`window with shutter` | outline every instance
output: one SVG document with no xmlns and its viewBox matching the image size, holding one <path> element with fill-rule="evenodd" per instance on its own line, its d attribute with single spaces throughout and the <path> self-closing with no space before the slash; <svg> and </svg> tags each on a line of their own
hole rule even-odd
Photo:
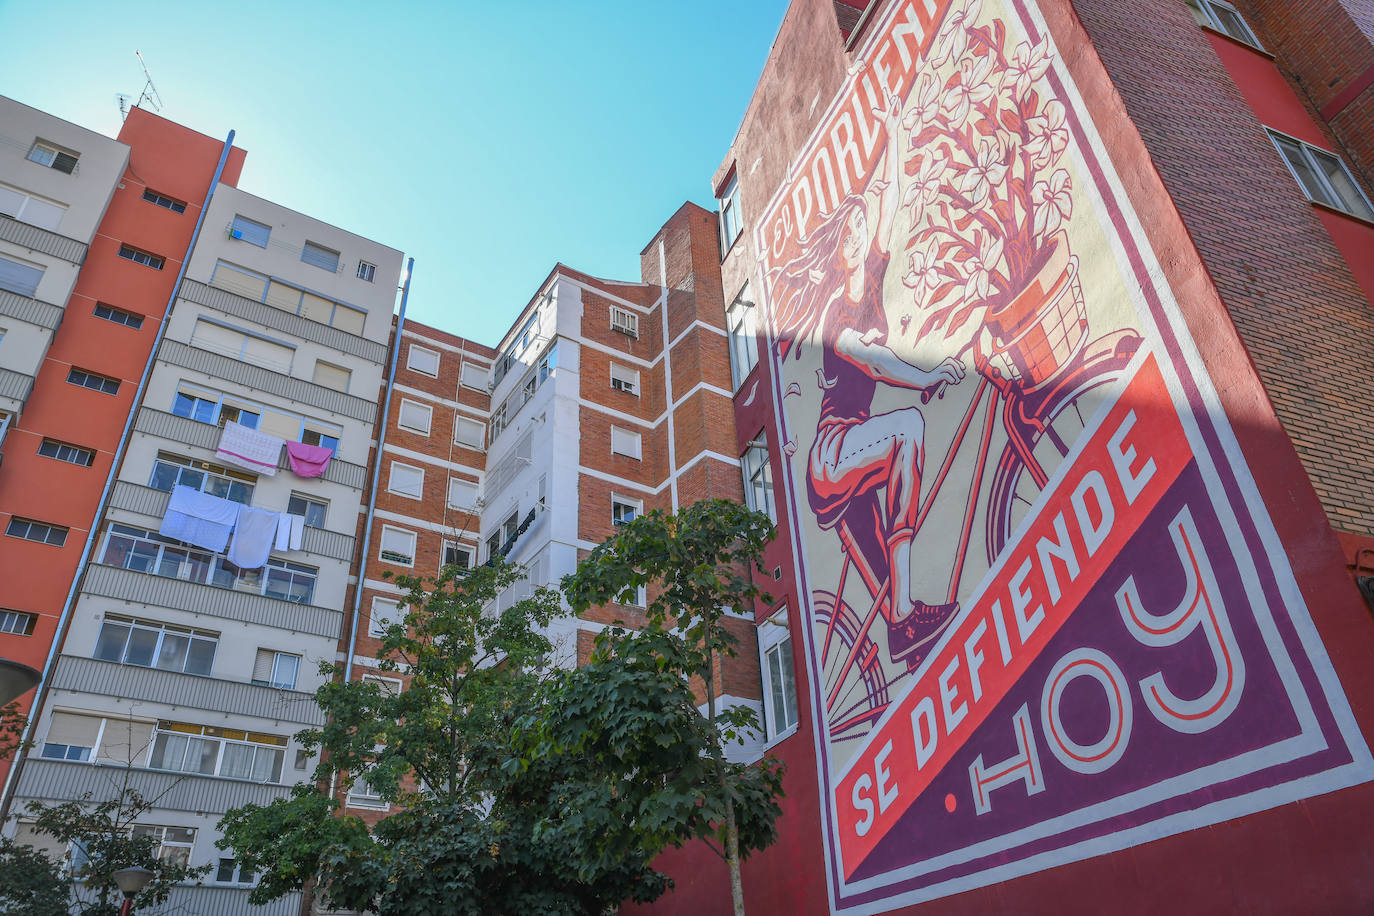
<svg viewBox="0 0 1374 916">
<path fill-rule="evenodd" d="M 612 453 L 626 456 L 636 459 L 642 459 L 642 439 L 639 433 L 612 426 L 610 430 L 610 444 Z"/>
<path fill-rule="evenodd" d="M 270 237 L 271 227 L 267 225 L 237 214 L 231 224 L 230 233 L 231 238 L 247 242 L 262 248 L 266 248 Z"/>
<path fill-rule="evenodd" d="M 252 675 L 252 682 L 256 684 L 267 684 L 270 680 L 276 653 L 270 649 L 258 648 Z"/>
<path fill-rule="evenodd" d="M 52 231 L 56 231 L 67 208 L 59 204 L 43 200 L 16 188 L 0 184 L 0 214 L 4 214 L 24 223 Z"/>
<path fill-rule="evenodd" d="M 489 371 L 484 367 L 472 362 L 463 362 L 460 371 L 460 384 L 463 386 L 485 391 L 488 383 Z"/>
<path fill-rule="evenodd" d="M 403 398 L 398 414 L 398 424 L 401 428 L 427 436 L 430 432 L 432 419 L 432 407 Z"/>
<path fill-rule="evenodd" d="M 412 567 L 414 560 L 417 536 L 414 531 L 388 526 L 383 526 L 381 533 L 379 559 L 384 561 Z"/>
<path fill-rule="evenodd" d="M 460 416 L 455 421 L 455 442 L 471 448 L 481 450 L 484 444 L 485 425 L 481 422 Z"/>
<path fill-rule="evenodd" d="M 375 596 L 372 600 L 372 608 L 369 633 L 376 637 L 383 637 L 390 626 L 404 621 L 404 614 L 398 601 Z"/>
<path fill-rule="evenodd" d="M 423 492 L 424 473 L 423 469 L 393 461 L 391 465 L 388 486 L 389 492 L 415 499 L 422 499 Z"/>
<path fill-rule="evenodd" d="M 263 301 L 264 290 L 268 283 L 267 277 L 220 261 L 216 266 L 211 282 L 212 286 L 258 301 Z M 284 307 L 271 301 L 270 294 L 267 303 L 279 308 Z M 288 310 L 295 311 L 294 303 Z"/>
<path fill-rule="evenodd" d="M 611 329 L 637 339 L 638 335 L 638 316 L 622 308 L 613 305 L 610 309 Z"/>
<path fill-rule="evenodd" d="M 407 368 L 431 377 L 437 377 L 440 363 L 440 354 L 436 351 L 411 344 L 408 349 L 407 360 Z"/>
<path fill-rule="evenodd" d="M 0 290 L 5 290 L 26 297 L 33 298 L 45 271 L 40 267 L 19 262 L 0 256 Z"/>
<path fill-rule="evenodd" d="M 346 368 L 317 360 L 314 373 L 314 382 L 341 392 L 347 392 L 351 378 L 351 371 Z"/>
<path fill-rule="evenodd" d="M 611 362 L 609 366 L 610 378 L 610 384 L 613 389 L 625 392 L 632 395 L 638 396 L 640 375 L 639 371 Z"/>
<path fill-rule="evenodd" d="M 337 272 L 340 257 L 339 252 L 325 247 L 313 242 L 306 241 L 302 250 L 301 261 L 331 272 Z"/>
<path fill-rule="evenodd" d="M 449 478 L 448 504 L 453 507 L 462 508 L 470 508 L 475 506 L 478 489 L 475 483 L 455 478 Z"/>
</svg>

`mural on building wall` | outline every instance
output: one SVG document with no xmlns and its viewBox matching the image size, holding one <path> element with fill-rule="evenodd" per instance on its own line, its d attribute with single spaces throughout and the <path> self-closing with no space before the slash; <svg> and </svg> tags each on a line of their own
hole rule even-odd
<svg viewBox="0 0 1374 916">
<path fill-rule="evenodd" d="M 1371 778 L 1370 762 L 1239 454 L 1169 295 L 1037 13 L 1016 0 L 909 0 L 891 6 L 779 192 L 756 225 L 789 507 L 808 612 L 807 650 L 834 907 L 847 913 L 940 896 Z"/>
</svg>

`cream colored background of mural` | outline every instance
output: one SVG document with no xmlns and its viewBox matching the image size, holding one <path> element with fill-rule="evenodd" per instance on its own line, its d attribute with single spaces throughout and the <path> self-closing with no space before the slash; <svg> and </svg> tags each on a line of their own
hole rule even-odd
<svg viewBox="0 0 1374 916">
<path fill-rule="evenodd" d="M 1084 353 L 1128 340 L 1140 325 L 1122 269 L 1121 253 L 1079 153 L 1045 74 L 1054 48 L 1031 43 L 1001 3 L 953 3 L 897 112 L 895 130 L 885 141 L 900 163 L 889 245 L 891 259 L 882 282 L 886 345 L 903 361 L 929 371 L 949 356 L 958 356 L 968 374 L 923 405 L 919 391 L 878 383 L 871 405 L 872 415 L 917 406 L 925 423 L 920 503 L 924 508 L 962 422 L 969 424 L 933 505 L 911 545 L 911 593 L 932 604 L 947 600 L 989 410 L 997 409 L 977 490 L 955 597 L 965 607 L 975 598 L 992 561 L 987 544 L 994 469 L 1011 444 L 991 385 L 968 417 L 981 380 L 993 371 L 983 357 L 999 350 L 987 323 L 988 313 L 1020 292 L 1008 249 L 1041 252 L 1054 229 L 1065 230 L 1085 303 L 1087 326 L 1076 366 L 1068 366 L 1031 390 L 1066 382 L 1082 392 L 1049 419 L 1070 446 L 1086 419 L 1116 394 L 1115 375 L 1104 362 L 1089 368 Z M 807 485 L 823 394 L 821 328 L 813 327 L 796 354 L 772 354 L 782 396 L 788 491 L 794 495 L 810 587 L 831 592 L 840 578 L 845 559 L 835 529 L 823 529 L 808 508 Z M 798 317 L 784 315 L 778 301 L 792 294 L 776 280 L 787 264 L 771 263 L 765 249 L 766 302 L 774 340 L 799 338 Z M 870 674 L 900 690 L 909 664 L 891 659 L 881 613 L 867 631 L 875 649 Z M 809 659 L 827 689 L 848 660 L 831 632 L 827 657 Z M 830 743 L 832 775 L 862 746 L 862 727 Z M 845 577 L 844 598 L 861 619 L 874 603 L 860 578 L 851 572 Z M 1048 474 L 1063 459 L 1042 436 L 1034 452 Z M 826 641 L 826 620 L 813 614 L 815 655 Z M 1001 24 L 1001 55 L 968 30 L 986 29 L 995 42 Z M 849 680 L 850 708 L 864 688 L 850 664 Z M 843 95 L 861 93 L 860 70 Z M 883 178 L 874 174 L 864 189 L 873 195 Z M 953 141 L 949 134 L 967 127 L 973 134 Z M 1022 118 L 1032 92 L 1035 116 Z M 1022 485 L 1026 498 L 1035 498 L 1036 486 Z M 1002 227 L 1000 235 L 987 227 L 988 216 Z M 944 322 L 933 330 L 924 326 L 943 314 Z"/>
</svg>

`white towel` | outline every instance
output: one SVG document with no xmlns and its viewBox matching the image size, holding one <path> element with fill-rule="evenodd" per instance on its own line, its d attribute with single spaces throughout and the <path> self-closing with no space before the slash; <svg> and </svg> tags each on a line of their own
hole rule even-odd
<svg viewBox="0 0 1374 916">
<path fill-rule="evenodd" d="M 272 476 L 276 474 L 284 441 L 281 437 L 273 436 L 229 420 L 225 424 L 216 455 L 220 458 L 239 467 L 243 467 L 263 475 Z"/>
<path fill-rule="evenodd" d="M 292 550 L 298 550 L 302 549 L 303 532 L 305 518 L 302 516 L 291 516 L 291 526 L 289 542 L 289 548 Z"/>
<path fill-rule="evenodd" d="M 280 513 L 278 517 L 278 522 L 274 544 L 274 549 L 283 551 L 289 549 L 289 543 L 292 525 L 291 520 L 293 516 L 286 513 Z"/>
<path fill-rule="evenodd" d="M 218 553 L 224 550 L 241 508 L 240 504 L 178 484 L 173 489 L 168 506 L 159 528 L 160 534 Z"/>
<path fill-rule="evenodd" d="M 228 561 L 241 568 L 254 569 L 264 566 L 270 554 L 278 524 L 278 513 L 262 509 L 245 507 L 240 510 L 234 530 L 233 542 L 228 554 Z"/>
</svg>

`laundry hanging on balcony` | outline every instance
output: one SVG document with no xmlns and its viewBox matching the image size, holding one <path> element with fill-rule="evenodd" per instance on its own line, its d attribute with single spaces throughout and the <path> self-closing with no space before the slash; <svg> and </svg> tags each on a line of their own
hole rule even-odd
<svg viewBox="0 0 1374 916">
<path fill-rule="evenodd" d="M 300 550 L 303 538 L 304 516 L 281 513 L 275 538 L 275 550 Z"/>
<path fill-rule="evenodd" d="M 228 553 L 229 562 L 243 569 L 256 569 L 265 565 L 270 554 L 279 524 L 279 513 L 250 507 L 241 507 L 234 528 L 233 542 Z"/>
<path fill-rule="evenodd" d="M 227 462 L 267 476 L 274 476 L 277 470 L 284 439 L 242 425 L 232 420 L 225 423 L 216 455 Z"/>
<path fill-rule="evenodd" d="M 217 553 L 222 552 L 238 519 L 241 504 L 182 485 L 173 487 L 166 512 L 159 527 L 159 534 Z"/>
<path fill-rule="evenodd" d="M 313 478 L 322 476 L 326 471 L 330 460 L 333 456 L 333 450 L 325 446 L 308 445 L 302 442 L 287 441 L 286 446 L 289 463 L 292 471 L 298 476 L 304 478 Z"/>
</svg>

